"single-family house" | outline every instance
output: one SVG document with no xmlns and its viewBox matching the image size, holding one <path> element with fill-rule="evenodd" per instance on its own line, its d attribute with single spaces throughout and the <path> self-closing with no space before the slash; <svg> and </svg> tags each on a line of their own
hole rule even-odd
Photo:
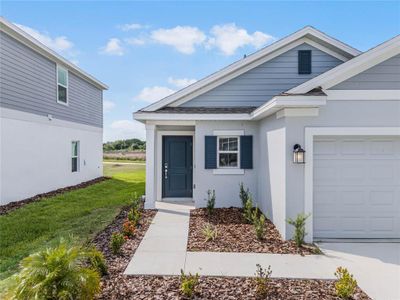
<svg viewBox="0 0 400 300">
<path fill-rule="evenodd" d="M 0 169 L 0 205 L 28 198 L 38 194 L 73 185 L 102 176 L 102 136 L 103 120 L 102 95 L 107 86 L 62 57 L 41 43 L 14 24 L 0 17 Z"/>
<path fill-rule="evenodd" d="M 250 189 L 255 203 L 274 223 L 285 240 L 292 237 L 292 229 L 285 220 L 300 213 L 311 214 L 306 225 L 308 241 L 346 238 L 385 239 L 400 238 L 400 36 L 395 37 L 365 52 L 360 51 L 312 27 L 306 27 L 135 113 L 133 118 L 145 123 L 147 148 L 146 185 L 146 207 L 153 208 L 156 201 L 178 200 L 193 200 L 196 207 L 204 207 L 208 190 L 215 190 L 217 207 L 242 206 L 238 196 L 241 181 Z"/>
</svg>

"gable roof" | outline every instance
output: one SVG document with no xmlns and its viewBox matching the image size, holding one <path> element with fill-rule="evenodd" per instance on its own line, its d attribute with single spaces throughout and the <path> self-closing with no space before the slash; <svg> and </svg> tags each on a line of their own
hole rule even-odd
<svg viewBox="0 0 400 300">
<path fill-rule="evenodd" d="M 307 43 L 343 61 L 347 61 L 355 56 L 360 54 L 360 51 L 331 37 L 320 31 L 310 26 L 308 26 L 250 55 L 198 81 L 193 84 L 142 109 L 141 111 L 155 111 L 166 106 L 178 106 L 218 86 L 279 55 L 303 43 Z"/>
<path fill-rule="evenodd" d="M 287 93 L 297 94 L 300 93 L 306 93 L 311 90 L 317 88 L 321 88 L 324 90 L 328 89 L 362 72 L 396 55 L 400 54 L 400 34 L 387 41 L 375 47 L 344 63 L 339 65 L 328 71 L 287 91 Z"/>
<path fill-rule="evenodd" d="M 92 84 L 98 88 L 104 90 L 108 89 L 108 86 L 103 83 L 81 69 L 74 64 L 70 62 L 37 40 L 14 24 L 10 22 L 4 18 L 0 16 L 0 28 L 2 32 L 4 32 L 25 45 L 52 61 L 65 67 L 76 75 Z"/>
</svg>

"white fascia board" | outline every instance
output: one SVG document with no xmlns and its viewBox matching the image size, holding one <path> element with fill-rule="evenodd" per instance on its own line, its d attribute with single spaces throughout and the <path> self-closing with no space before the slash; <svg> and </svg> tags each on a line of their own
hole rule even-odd
<svg viewBox="0 0 400 300">
<path fill-rule="evenodd" d="M 276 96 L 268 102 L 254 111 L 251 115 L 253 120 L 259 120 L 276 112 L 284 108 L 308 108 L 310 107 L 317 108 L 321 106 L 326 105 L 326 96 Z"/>
<path fill-rule="evenodd" d="M 321 87 L 325 90 L 330 88 L 384 61 L 400 53 L 400 35 L 352 59 L 308 81 L 287 91 L 289 93 L 305 93 L 317 87 Z"/>
<path fill-rule="evenodd" d="M 251 120 L 250 115 L 246 113 L 244 114 L 181 114 L 183 113 L 177 114 L 171 114 L 157 113 L 149 112 L 145 113 L 141 112 L 139 113 L 134 113 L 133 116 L 135 120 L 142 121 L 166 121 L 170 120 L 174 121 L 197 120 L 210 120 L 214 121 L 225 120 Z"/>
<path fill-rule="evenodd" d="M 37 52 L 59 65 L 63 66 L 76 75 L 84 80 L 89 82 L 100 89 L 107 90 L 108 86 L 95 78 L 61 56 L 28 34 L 17 26 L 0 16 L 0 30 L 11 36 L 15 39 Z"/>
<path fill-rule="evenodd" d="M 230 65 L 221 70 L 210 75 L 185 88 L 150 105 L 144 108 L 143 111 L 154 111 L 171 104 L 176 101 L 180 101 L 170 106 L 177 106 L 235 77 L 253 68 L 258 65 L 263 63 L 284 52 L 301 44 L 306 40 L 315 45 L 316 44 L 305 37 L 309 35 L 326 42 L 339 49 L 348 53 L 352 56 L 358 55 L 361 52 L 337 40 L 332 38 L 310 26 L 308 26 L 250 55 L 245 58 Z M 278 54 L 272 55 L 279 50 Z M 285 51 L 280 48 L 285 47 Z"/>
</svg>

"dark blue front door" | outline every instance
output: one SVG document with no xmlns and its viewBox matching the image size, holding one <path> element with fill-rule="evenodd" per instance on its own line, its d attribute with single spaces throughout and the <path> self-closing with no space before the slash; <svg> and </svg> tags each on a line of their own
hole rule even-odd
<svg viewBox="0 0 400 300">
<path fill-rule="evenodd" d="M 193 173 L 193 159 L 192 136 L 163 136 L 163 158 L 162 167 L 163 171 L 162 178 L 162 196 L 166 198 L 171 197 L 192 197 Z"/>
</svg>

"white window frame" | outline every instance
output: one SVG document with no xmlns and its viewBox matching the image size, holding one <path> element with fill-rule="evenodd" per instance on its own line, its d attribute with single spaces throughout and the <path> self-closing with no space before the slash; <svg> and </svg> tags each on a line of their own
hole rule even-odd
<svg viewBox="0 0 400 300">
<path fill-rule="evenodd" d="M 240 136 L 234 135 L 220 135 L 222 136 L 217 136 L 217 169 L 240 169 Z M 233 167 L 234 166 L 220 166 L 220 154 L 225 154 L 223 153 L 230 154 L 237 154 L 237 166 Z M 222 138 L 236 138 L 237 140 L 237 150 L 221 150 L 219 149 L 219 145 L 220 139 L 224 139 Z"/>
<path fill-rule="evenodd" d="M 73 155 L 73 153 L 71 153 L 71 161 L 70 159 L 71 165 L 71 173 L 78 173 L 80 170 L 80 158 L 79 160 L 80 154 L 80 141 L 76 140 L 72 141 L 71 142 L 71 150 L 73 149 L 72 146 L 75 143 L 77 143 L 77 151 L 76 155 Z M 72 170 L 73 166 L 72 161 L 73 158 L 76 158 L 77 160 L 77 167 L 76 171 L 74 171 Z"/>
<path fill-rule="evenodd" d="M 69 99 L 69 74 L 68 69 L 65 68 L 59 65 L 57 65 L 56 72 L 56 87 L 57 99 L 57 103 L 68 106 L 69 101 L 68 97 Z M 59 85 L 65 88 L 66 88 L 66 102 L 61 101 L 59 100 L 59 96 L 58 87 Z M 62 70 L 66 72 L 66 85 L 59 83 L 58 78 L 58 74 L 59 70 Z"/>
</svg>

